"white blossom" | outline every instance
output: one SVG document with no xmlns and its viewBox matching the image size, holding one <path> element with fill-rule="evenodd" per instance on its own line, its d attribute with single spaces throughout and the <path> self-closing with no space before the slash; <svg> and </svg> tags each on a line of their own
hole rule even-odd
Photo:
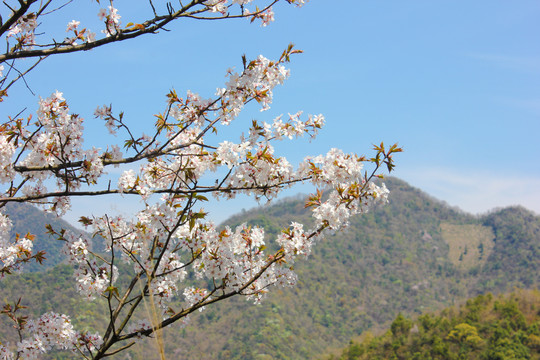
<svg viewBox="0 0 540 360">
<path fill-rule="evenodd" d="M 13 353 L 5 346 L 1 344 L 0 345 L 0 360 L 14 360 L 15 358 Z"/>
<path fill-rule="evenodd" d="M 13 180 L 15 176 L 15 172 L 13 168 L 12 158 L 15 151 L 15 147 L 12 143 L 8 141 L 7 137 L 3 135 L 0 135 L 0 183 L 5 183 Z"/>
<path fill-rule="evenodd" d="M 274 13 L 271 7 L 265 11 L 260 14 L 261 19 L 262 21 L 261 26 L 265 27 L 269 25 L 270 23 L 274 21 Z"/>
<path fill-rule="evenodd" d="M 125 191 L 133 189 L 135 186 L 137 178 L 135 174 L 134 170 L 130 169 L 131 170 L 124 171 L 118 181 L 118 188 L 120 192 L 125 192 Z"/>
<path fill-rule="evenodd" d="M 80 21 L 73 20 L 67 24 L 66 32 L 77 30 L 78 26 L 80 25 Z"/>
</svg>

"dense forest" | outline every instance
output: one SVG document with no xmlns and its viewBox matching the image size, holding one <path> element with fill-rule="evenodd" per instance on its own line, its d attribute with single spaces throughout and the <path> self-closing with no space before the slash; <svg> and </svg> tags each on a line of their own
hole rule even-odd
<svg viewBox="0 0 540 360">
<path fill-rule="evenodd" d="M 493 360 L 528 359 L 540 359 L 540 292 L 536 290 L 520 290 L 506 295 L 494 296 L 490 293 L 478 296 L 467 301 L 462 306 L 445 309 L 438 314 L 426 313 L 413 320 L 399 314 L 391 324 L 389 329 L 381 335 L 375 337 L 370 331 L 363 334 L 358 341 L 351 341 L 350 345 L 342 352 L 341 356 L 329 355 L 327 360 L 381 360 L 385 359 L 429 360 L 442 359 L 455 360 L 462 359 L 466 360 L 485 359 Z"/>
<path fill-rule="evenodd" d="M 271 289 L 269 296 L 261 305 L 255 306 L 241 298 L 231 299 L 209 308 L 193 317 L 190 324 L 183 328 L 173 326 L 165 331 L 165 351 L 172 359 L 306 359 L 319 357 L 330 349 L 338 349 L 367 331 L 382 331 L 401 313 L 404 318 L 415 318 L 423 314 L 461 303 L 469 298 L 490 292 L 496 295 L 511 291 L 515 288 L 537 289 L 540 278 L 540 218 L 524 208 L 514 207 L 496 210 L 481 216 L 473 216 L 451 207 L 398 179 L 390 178 L 384 181 L 391 190 L 390 203 L 353 219 L 348 230 L 330 235 L 317 244 L 309 258 L 294 265 L 300 278 L 296 287 L 285 289 Z M 47 311 L 63 312 L 72 315 L 75 327 L 96 330 L 101 328 L 106 315 L 100 302 L 86 302 L 76 294 L 71 278 L 72 269 L 60 263 L 44 271 L 11 276 L 0 283 L 0 291 L 5 301 L 14 302 L 21 296 L 32 317 Z M 241 213 L 228 220 L 223 226 L 246 223 L 265 227 L 269 247 L 271 240 L 290 220 L 309 224 L 311 220 L 301 198 L 293 198 Z M 150 339 L 129 350 L 131 359 L 157 359 L 154 340 Z M 0 326 L 0 338 L 14 340 L 14 334 L 5 326 Z M 49 256 L 49 266 L 55 265 L 56 256 Z M 180 296 L 176 306 L 182 306 Z"/>
</svg>

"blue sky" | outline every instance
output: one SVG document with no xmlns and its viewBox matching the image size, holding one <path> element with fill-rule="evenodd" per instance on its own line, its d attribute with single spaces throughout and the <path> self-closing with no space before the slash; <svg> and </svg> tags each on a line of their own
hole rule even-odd
<svg viewBox="0 0 540 360">
<path fill-rule="evenodd" d="M 190 89 L 207 97 L 224 84 L 226 68 L 241 67 L 241 55 L 276 58 L 291 41 L 305 53 L 292 58 L 290 80 L 274 91 L 274 103 L 270 111 L 262 113 L 250 108 L 225 135 L 237 140 L 239 130 L 253 118 L 269 121 L 276 116 L 303 110 L 307 113 L 325 114 L 327 124 L 316 140 L 279 144 L 279 152 L 297 163 L 305 156 L 324 153 L 334 146 L 349 152 L 369 154 L 373 143 L 399 143 L 405 151 L 397 156 L 397 176 L 436 197 L 472 213 L 481 213 L 495 207 L 519 204 L 540 213 L 540 42 L 540 1 L 426 1 L 414 0 L 404 1 L 312 0 L 300 10 L 284 3 L 275 8 L 276 21 L 266 28 L 241 20 L 206 22 L 190 20 L 177 22 L 169 27 L 170 31 L 82 53 L 51 58 L 26 78 L 35 94 L 45 97 L 57 89 L 64 93 L 73 111 L 89 121 L 87 145 L 103 146 L 115 138 L 104 140 L 93 114 L 96 105 L 113 104 L 113 110 L 124 111 L 128 121 L 143 132 L 154 122 L 152 115 L 163 110 L 165 95 L 173 86 L 180 94 Z M 67 17 L 51 18 L 50 29 L 58 28 L 58 37 L 65 36 L 65 26 L 71 19 L 81 19 L 83 26 L 100 29 L 97 17 L 98 6 L 87 1 L 72 7 Z M 12 115 L 25 106 L 32 112 L 38 100 L 20 83 L 2 106 Z M 137 2 L 137 8 L 128 9 L 134 1 L 119 0 L 115 2 L 125 24 L 143 16 L 149 9 L 146 1 Z M 209 207 L 218 222 L 234 212 L 255 205 L 241 199 L 230 206 L 223 203 Z M 81 211 L 97 207 L 98 202 L 77 204 L 73 217 Z M 114 208 L 122 211 L 120 203 L 115 202 Z M 310 188 L 301 188 L 297 191 L 309 192 Z"/>
</svg>

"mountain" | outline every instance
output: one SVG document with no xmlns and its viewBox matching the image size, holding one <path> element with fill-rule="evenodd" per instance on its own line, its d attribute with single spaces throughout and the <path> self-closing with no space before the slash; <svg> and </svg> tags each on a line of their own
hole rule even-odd
<svg viewBox="0 0 540 360">
<path fill-rule="evenodd" d="M 485 292 L 502 293 L 515 288 L 537 288 L 540 280 L 540 218 L 527 210 L 519 207 L 501 209 L 482 216 L 473 216 L 451 207 L 398 179 L 388 177 L 385 181 L 391 191 L 389 204 L 353 219 L 348 229 L 332 235 L 317 244 L 310 258 L 294 264 L 300 280 L 295 288 L 271 289 L 269 297 L 260 305 L 255 306 L 241 298 L 234 298 L 217 304 L 196 315 L 186 328 L 173 327 L 165 332 L 165 349 L 170 358 L 187 359 L 306 359 L 319 357 L 330 349 L 340 348 L 365 331 L 383 329 L 400 313 L 406 316 L 414 316 L 458 303 L 468 298 Z M 265 227 L 269 240 L 291 221 L 311 223 L 310 214 L 300 199 L 294 198 L 239 214 L 228 220 L 226 224 L 235 225 L 245 222 Z M 53 269 L 42 274 L 17 275 L 0 284 L 0 293 L 13 300 L 22 292 L 28 305 L 39 303 L 39 308 L 64 311 L 60 300 L 55 300 L 60 294 L 45 295 L 46 287 L 31 288 L 41 275 L 51 277 L 50 273 L 57 270 L 57 281 L 62 284 L 60 293 L 71 294 L 70 271 Z M 66 308 L 82 311 L 84 315 L 73 320 L 79 326 L 97 328 L 104 315 L 95 303 L 83 303 L 74 294 Z M 130 350 L 132 359 L 157 359 L 150 341 Z M 31 290 L 22 290 L 27 285 Z"/>
<path fill-rule="evenodd" d="M 385 181 L 391 191 L 390 204 L 353 219 L 347 231 L 338 233 L 317 244 L 311 257 L 303 262 L 298 262 L 296 268 L 299 275 L 299 284 L 291 289 L 272 291 L 269 299 L 258 307 L 251 306 L 238 298 L 233 305 L 221 304 L 203 313 L 194 325 L 185 330 L 180 347 L 187 349 L 186 354 L 198 353 L 201 359 L 210 353 L 209 358 L 228 359 L 299 359 L 312 358 L 330 347 L 335 347 L 366 330 L 379 327 L 389 322 L 400 312 L 411 315 L 441 308 L 486 291 L 498 293 L 510 290 L 515 286 L 537 288 L 540 278 L 539 234 L 540 218 L 522 208 L 507 208 L 479 218 L 452 208 L 399 180 L 391 178 Z M 304 210 L 302 201 L 293 200 L 240 214 L 230 219 L 231 224 L 247 223 L 265 227 L 274 233 L 291 221 L 310 222 L 308 211 Z M 212 336 L 222 339 L 218 344 L 199 340 L 214 330 Z"/>
<path fill-rule="evenodd" d="M 327 360 L 373 360 L 394 359 L 399 360 L 418 359 L 441 359 L 454 360 L 463 359 L 474 360 L 486 359 L 495 360 L 518 359 L 540 359 L 540 292 L 537 290 L 519 291 L 495 297 L 490 293 L 470 299 L 460 306 L 447 308 L 437 314 L 426 313 L 415 320 L 408 319 L 400 313 L 383 334 L 376 336 L 369 332 L 362 335 L 358 341 L 351 341 L 350 345 L 342 351 L 340 356 L 329 355 Z"/>
</svg>

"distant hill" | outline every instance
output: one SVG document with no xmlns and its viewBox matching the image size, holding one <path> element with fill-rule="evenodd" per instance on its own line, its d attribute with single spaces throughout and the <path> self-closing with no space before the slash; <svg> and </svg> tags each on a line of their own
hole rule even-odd
<svg viewBox="0 0 540 360">
<path fill-rule="evenodd" d="M 379 360 L 392 359 L 401 360 L 418 359 L 473 360 L 488 359 L 492 360 L 527 359 L 540 359 L 540 291 L 524 290 L 513 293 L 495 297 L 490 293 L 473 298 L 459 307 L 448 308 L 436 314 L 425 313 L 413 321 L 399 314 L 386 331 L 377 337 L 368 332 L 345 348 L 340 355 L 328 355 L 327 360 Z"/>
<path fill-rule="evenodd" d="M 520 207 L 501 209 L 484 216 L 473 216 L 451 207 L 398 179 L 391 178 L 384 180 L 391 191 L 389 204 L 352 219 L 350 227 L 331 236 L 317 244 L 310 258 L 296 263 L 299 280 L 298 286 L 290 289 L 271 289 L 269 297 L 257 307 L 239 298 L 217 304 L 194 316 L 185 329 L 172 328 L 166 331 L 166 353 L 176 359 L 310 359 L 319 357 L 330 348 L 340 348 L 365 331 L 384 328 L 400 313 L 413 316 L 459 303 L 465 299 L 485 292 L 502 293 L 515 288 L 537 288 L 540 280 L 540 217 Z M 292 221 L 311 223 L 310 213 L 299 199 L 291 199 L 235 215 L 226 222 L 233 225 L 245 222 L 265 227 L 269 239 Z M 39 274 L 14 277 L 0 287 L 1 294 L 12 298 L 27 284 L 35 283 Z M 158 359 L 149 345 L 130 349 L 132 359 Z M 84 304 L 85 314 L 77 323 L 86 327 L 85 317 L 92 316 L 97 327 L 102 316 L 96 305 Z M 26 301 L 34 302 L 33 297 L 43 299 L 42 309 L 55 300 L 55 294 L 49 300 L 44 294 L 45 289 L 39 288 L 27 292 Z M 58 281 L 68 285 L 70 273 L 60 276 Z M 78 300 L 72 298 L 67 308 L 76 308 Z M 59 303 L 54 311 L 63 311 Z"/>
</svg>

